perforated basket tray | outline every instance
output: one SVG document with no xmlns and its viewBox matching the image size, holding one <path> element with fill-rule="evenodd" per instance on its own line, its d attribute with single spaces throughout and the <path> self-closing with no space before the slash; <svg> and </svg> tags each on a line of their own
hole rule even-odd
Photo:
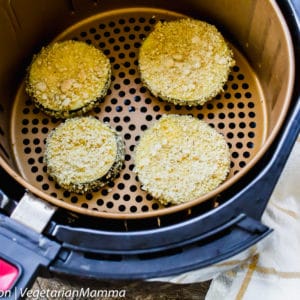
<svg viewBox="0 0 300 300">
<path fill-rule="evenodd" d="M 125 140 L 126 146 L 125 166 L 118 178 L 97 192 L 84 195 L 73 194 L 60 188 L 46 173 L 46 167 L 43 161 L 44 143 L 49 131 L 58 125 L 60 121 L 46 116 L 36 108 L 24 90 L 24 82 L 20 87 L 15 99 L 11 121 L 13 148 L 18 167 L 23 177 L 45 193 L 50 198 L 58 198 L 71 205 L 73 210 L 87 214 L 114 217 L 143 217 L 173 212 L 215 197 L 221 192 L 245 173 L 251 166 L 251 162 L 265 142 L 267 132 L 266 127 L 266 104 L 262 89 L 254 72 L 240 51 L 231 44 L 236 62 L 225 86 L 224 91 L 204 106 L 192 107 L 174 105 L 155 97 L 142 85 L 138 68 L 138 57 L 139 47 L 158 20 L 169 20 L 185 16 L 174 12 L 147 8 L 149 9 L 125 9 L 96 15 L 72 26 L 59 35 L 56 40 L 74 39 L 84 41 L 101 49 L 109 57 L 112 67 L 112 84 L 103 102 L 90 113 L 103 121 L 107 122 L 119 132 Z M 143 131 L 164 114 L 189 114 L 206 121 L 213 127 L 224 135 L 230 147 L 231 153 L 231 170 L 227 181 L 214 191 L 188 203 L 174 207 L 164 207 L 149 195 L 142 191 L 138 179 L 133 171 L 134 166 L 133 161 L 134 149 Z"/>
</svg>

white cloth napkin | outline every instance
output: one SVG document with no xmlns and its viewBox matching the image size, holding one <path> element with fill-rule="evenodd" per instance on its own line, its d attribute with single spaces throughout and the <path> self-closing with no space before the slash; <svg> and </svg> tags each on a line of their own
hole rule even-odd
<svg viewBox="0 0 300 300">
<path fill-rule="evenodd" d="M 243 264 L 230 271 L 221 274 L 213 279 L 205 300 L 231 299 L 256 300 L 256 299 L 273 300 L 280 300 L 284 299 L 293 300 L 300 300 L 300 138 L 298 138 L 282 174 L 281 175 L 262 219 L 263 223 L 274 229 L 274 231 L 265 245 L 264 250 L 260 251 Z"/>
</svg>

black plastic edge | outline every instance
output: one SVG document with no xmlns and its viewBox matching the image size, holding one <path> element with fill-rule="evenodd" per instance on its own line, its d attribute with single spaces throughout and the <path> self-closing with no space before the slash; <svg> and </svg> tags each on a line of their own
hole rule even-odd
<svg viewBox="0 0 300 300">
<path fill-rule="evenodd" d="M 158 253 L 149 253 L 137 255 L 87 255 L 87 253 L 73 251 L 63 260 L 57 260 L 50 267 L 50 271 L 60 274 L 76 275 L 81 274 L 85 277 L 92 278 L 111 279 L 118 280 L 125 279 L 129 280 L 134 279 L 145 279 L 157 277 L 177 275 L 185 272 L 204 268 L 225 260 L 246 250 L 261 241 L 270 234 L 272 230 L 256 221 L 252 219 L 247 218 L 236 224 L 224 235 L 217 236 L 212 239 L 208 239 L 202 242 L 196 242 L 181 248 L 176 248 L 169 251 L 162 251 Z M 258 223 L 261 230 L 249 232 L 248 230 L 251 223 L 255 228 Z"/>
</svg>

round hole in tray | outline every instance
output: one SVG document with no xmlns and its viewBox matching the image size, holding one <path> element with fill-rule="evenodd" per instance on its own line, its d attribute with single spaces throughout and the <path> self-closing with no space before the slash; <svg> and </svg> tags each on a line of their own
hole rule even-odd
<svg viewBox="0 0 300 300">
<path fill-rule="evenodd" d="M 112 84 L 105 99 L 89 114 L 98 117 L 102 122 L 107 122 L 121 134 L 126 144 L 126 157 L 123 170 L 116 180 L 98 191 L 84 195 L 79 195 L 62 190 L 47 174 L 42 157 L 44 150 L 45 140 L 51 129 L 56 127 L 61 121 L 49 117 L 40 112 L 24 92 L 24 83 L 20 88 L 15 99 L 12 122 L 13 126 L 12 135 L 16 160 L 21 173 L 28 181 L 48 195 L 55 197 L 70 205 L 80 212 L 103 216 L 107 213 L 115 214 L 116 217 L 124 215 L 146 215 L 170 210 L 170 207 L 165 208 L 149 195 L 142 190 L 139 181 L 133 171 L 134 165 L 134 150 L 136 144 L 145 130 L 165 113 L 189 114 L 206 121 L 213 127 L 225 136 L 230 147 L 231 155 L 231 169 L 228 180 L 243 170 L 260 149 L 265 139 L 264 119 L 265 115 L 265 105 L 258 80 L 248 63 L 238 50 L 232 45 L 236 61 L 236 65 L 229 76 L 228 82 L 224 87 L 224 91 L 204 106 L 190 107 L 174 105 L 153 96 L 141 83 L 138 67 L 138 52 L 143 40 L 153 28 L 157 21 L 163 19 L 168 20 L 183 16 L 176 13 L 158 11 L 154 9 L 136 10 L 132 9 L 95 16 L 68 29 L 59 36 L 58 40 L 74 39 L 91 43 L 102 50 L 109 57 L 112 67 Z"/>
</svg>

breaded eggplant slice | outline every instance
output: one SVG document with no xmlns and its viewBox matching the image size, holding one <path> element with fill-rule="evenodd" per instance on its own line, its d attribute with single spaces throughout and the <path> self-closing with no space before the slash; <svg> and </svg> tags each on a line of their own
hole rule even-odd
<svg viewBox="0 0 300 300">
<path fill-rule="evenodd" d="M 106 95 L 111 82 L 111 66 L 108 58 L 104 55 L 102 51 L 93 46 L 79 41 L 68 40 L 61 42 L 57 42 L 41 49 L 39 54 L 35 55 L 31 64 L 28 69 L 26 84 L 26 90 L 28 94 L 33 100 L 37 107 L 47 114 L 56 118 L 67 118 L 81 115 L 89 111 L 98 104 L 101 99 Z"/>
<path fill-rule="evenodd" d="M 201 196 L 215 189 L 226 179 L 230 169 L 230 155 L 229 148 L 223 136 L 205 122 L 191 116 L 185 115 L 164 115 L 150 128 L 145 131 L 140 140 L 135 151 L 135 171 L 142 185 L 142 189 L 146 191 L 163 204 L 178 204 L 197 199 Z"/>
<path fill-rule="evenodd" d="M 112 128 L 93 117 L 78 117 L 69 119 L 62 123 L 50 133 L 46 140 L 46 147 L 44 157 L 44 161 L 47 166 L 47 172 L 60 186 L 69 191 L 81 194 L 99 189 L 117 176 L 121 170 L 124 160 L 124 144 L 122 139 Z"/>
<path fill-rule="evenodd" d="M 210 100 L 222 91 L 224 85 L 228 79 L 231 68 L 235 63 L 232 52 L 222 35 L 215 26 L 199 20 L 187 18 L 166 22 L 158 22 L 154 29 L 142 43 L 139 54 L 139 67 L 142 81 L 154 95 L 178 105 L 203 105 L 206 101 Z"/>
</svg>

